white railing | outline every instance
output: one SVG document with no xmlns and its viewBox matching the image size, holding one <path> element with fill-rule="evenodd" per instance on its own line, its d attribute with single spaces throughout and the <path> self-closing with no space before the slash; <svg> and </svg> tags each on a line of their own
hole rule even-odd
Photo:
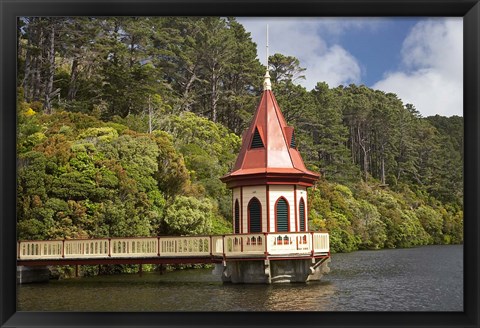
<svg viewBox="0 0 480 328">
<path fill-rule="evenodd" d="M 62 258 L 63 252 L 63 241 L 24 241 L 19 243 L 18 248 L 18 258 L 27 259 L 32 259 L 43 258 L 47 259 L 56 258 Z"/>
<path fill-rule="evenodd" d="M 313 249 L 315 253 L 322 253 L 329 252 L 329 234 L 327 233 L 314 233 L 312 234 L 313 240 Z"/>
<path fill-rule="evenodd" d="M 145 238 L 111 239 L 110 244 L 110 253 L 109 253 L 111 257 L 149 257 L 158 256 L 158 238 L 153 237 L 151 238 Z"/>
<path fill-rule="evenodd" d="M 229 257 L 248 254 L 250 256 L 261 255 L 265 255 L 266 247 L 265 249 L 266 239 L 266 235 L 262 233 L 260 234 L 232 235 L 226 235 L 223 239 L 225 248 L 224 251 L 226 257 L 231 256 Z"/>
<path fill-rule="evenodd" d="M 252 257 L 275 256 L 288 257 L 312 255 L 327 255 L 329 251 L 329 233 L 299 232 L 287 232 L 285 233 L 269 233 L 235 234 L 212 236 L 151 237 L 139 238 L 116 238 L 44 241 L 18 241 L 17 258 L 21 260 L 66 259 L 113 258 L 153 258 L 158 257 L 162 258 L 211 257 L 233 258 L 240 257 Z"/>
<path fill-rule="evenodd" d="M 303 233 L 284 233 L 268 234 L 268 244 L 269 254 L 276 255 L 291 254 L 311 254 L 312 248 L 312 234 L 307 232 Z"/>
<path fill-rule="evenodd" d="M 183 257 L 187 256 L 191 257 L 200 256 L 210 256 L 210 249 L 211 249 L 209 236 L 185 236 L 183 237 L 163 237 L 159 238 L 161 247 L 160 248 L 159 256 L 172 257 Z"/>
<path fill-rule="evenodd" d="M 91 240 L 64 240 L 64 258 L 70 258 L 87 257 L 91 258 L 98 257 L 103 257 L 108 256 L 109 252 L 109 244 L 108 239 L 104 240 L 93 239 Z"/>
<path fill-rule="evenodd" d="M 212 255 L 215 256 L 219 256 L 223 257 L 224 253 L 224 236 L 218 235 L 216 236 L 212 236 Z"/>
</svg>

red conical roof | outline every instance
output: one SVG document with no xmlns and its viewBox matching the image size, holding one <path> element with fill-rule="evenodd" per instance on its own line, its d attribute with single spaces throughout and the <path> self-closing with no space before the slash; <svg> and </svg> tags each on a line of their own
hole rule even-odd
<svg viewBox="0 0 480 328">
<path fill-rule="evenodd" d="M 306 168 L 299 152 L 292 141 L 294 137 L 294 129 L 288 126 L 270 87 L 269 77 L 267 72 L 264 91 L 258 107 L 249 128 L 244 133 L 242 139 L 242 146 L 234 167 L 232 171 L 220 179 L 230 187 L 245 185 L 276 184 L 298 184 L 306 186 L 312 186 L 315 180 L 319 179 L 319 174 L 311 171 Z"/>
</svg>

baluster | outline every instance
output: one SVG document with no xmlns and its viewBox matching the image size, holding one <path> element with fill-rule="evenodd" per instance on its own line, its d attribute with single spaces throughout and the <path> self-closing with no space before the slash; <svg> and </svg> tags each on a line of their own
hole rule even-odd
<svg viewBox="0 0 480 328">
<path fill-rule="evenodd" d="M 265 243 L 265 248 L 264 252 L 265 256 L 268 256 L 268 233 L 264 233 Z"/>
<path fill-rule="evenodd" d="M 222 238 L 222 250 L 223 258 L 225 258 L 225 235 L 223 235 Z"/>
<path fill-rule="evenodd" d="M 314 254 L 314 232 L 311 232 L 311 255 L 313 258 Z"/>
<path fill-rule="evenodd" d="M 209 253 L 212 258 L 213 255 L 213 242 L 211 234 L 209 237 Z"/>
</svg>

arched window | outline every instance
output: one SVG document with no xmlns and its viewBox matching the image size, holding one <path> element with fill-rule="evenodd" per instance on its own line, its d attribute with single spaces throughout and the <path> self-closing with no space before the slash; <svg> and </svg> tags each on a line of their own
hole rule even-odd
<svg viewBox="0 0 480 328">
<path fill-rule="evenodd" d="M 262 221 L 261 209 L 261 205 L 260 201 L 256 198 L 254 197 L 249 201 L 248 208 L 248 215 L 249 231 L 250 233 L 255 232 L 260 232 L 262 231 L 262 227 L 261 223 Z"/>
<path fill-rule="evenodd" d="M 299 208 L 299 215 L 300 231 L 306 231 L 305 228 L 306 230 L 305 220 L 306 222 L 305 213 L 305 203 L 303 199 L 303 198 L 300 199 Z"/>
<path fill-rule="evenodd" d="M 276 218 L 276 231 L 279 232 L 288 232 L 289 230 L 289 206 L 287 200 L 283 197 L 281 197 L 277 200 L 275 208 Z"/>
<path fill-rule="evenodd" d="M 235 206 L 234 221 L 234 233 L 238 234 L 239 233 L 240 233 L 239 210 L 239 205 L 238 198 L 235 202 Z"/>
</svg>

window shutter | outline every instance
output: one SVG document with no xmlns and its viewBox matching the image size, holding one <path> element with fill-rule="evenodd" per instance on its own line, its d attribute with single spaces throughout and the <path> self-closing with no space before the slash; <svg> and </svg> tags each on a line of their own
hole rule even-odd
<svg viewBox="0 0 480 328">
<path fill-rule="evenodd" d="M 238 200 L 236 200 L 235 205 L 235 225 L 234 230 L 236 234 L 240 233 L 239 224 L 239 205 Z"/>
<path fill-rule="evenodd" d="M 288 230 L 288 205 L 287 201 L 283 198 L 280 198 L 277 203 L 276 210 L 276 219 L 277 224 L 276 231 L 281 232 L 287 232 Z"/>
<path fill-rule="evenodd" d="M 295 137 L 295 135 L 293 131 L 292 130 L 292 134 L 290 146 L 292 148 L 296 148 Z"/>
<path fill-rule="evenodd" d="M 300 201 L 299 207 L 300 223 L 300 231 L 305 231 L 305 204 L 303 198 Z"/>
<path fill-rule="evenodd" d="M 263 148 L 264 146 L 263 142 L 261 138 L 257 128 L 255 128 L 255 131 L 252 139 L 251 148 Z"/>
<path fill-rule="evenodd" d="M 259 200 L 255 198 L 250 201 L 248 210 L 249 212 L 250 223 L 249 232 L 260 232 L 262 231 L 261 224 L 261 206 Z"/>
</svg>

